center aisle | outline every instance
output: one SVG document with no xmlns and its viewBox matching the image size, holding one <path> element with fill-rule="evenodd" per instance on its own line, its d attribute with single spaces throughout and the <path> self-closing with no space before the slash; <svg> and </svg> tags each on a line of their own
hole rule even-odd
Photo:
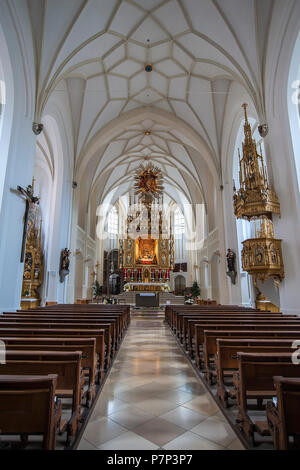
<svg viewBox="0 0 300 470">
<path fill-rule="evenodd" d="M 244 449 L 232 429 L 182 353 L 168 327 L 164 324 L 162 316 L 154 317 L 150 312 L 148 316 L 136 314 L 132 316 L 131 324 L 106 382 L 79 445 L 77 450 L 153 450 L 162 448 L 168 450 L 205 450 Z"/>
</svg>

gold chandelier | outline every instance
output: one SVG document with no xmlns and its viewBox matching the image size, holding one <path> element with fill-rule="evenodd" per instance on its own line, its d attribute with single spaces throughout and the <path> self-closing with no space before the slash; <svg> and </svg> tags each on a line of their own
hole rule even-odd
<svg viewBox="0 0 300 470">
<path fill-rule="evenodd" d="M 258 154 L 256 142 L 252 137 L 251 127 L 248 121 L 247 112 L 247 104 L 243 104 L 245 115 L 244 133 L 245 137 L 244 141 L 242 145 L 243 151 L 243 156 L 239 160 L 240 169 L 239 176 L 240 187 L 238 192 L 234 186 L 234 191 L 233 200 L 235 217 L 249 220 L 260 219 L 260 230 L 255 230 L 255 238 L 248 239 L 243 242 L 242 257 L 242 268 L 253 276 L 255 285 L 258 289 L 257 280 L 264 281 L 269 278 L 273 278 L 276 284 L 284 278 L 284 269 L 281 246 L 282 240 L 274 238 L 274 231 L 272 219 L 273 214 L 280 215 L 280 205 L 274 189 L 270 187 L 262 155 L 262 149 Z"/>
<path fill-rule="evenodd" d="M 281 242 L 282 240 L 274 238 L 274 230 L 272 221 L 264 217 L 261 221 L 260 230 L 255 230 L 255 238 L 249 239 L 242 242 L 243 246 L 242 253 L 242 266 L 243 270 L 254 276 L 255 284 L 258 279 L 263 282 L 267 279 L 271 277 L 275 280 L 276 284 L 284 278 L 284 269 L 281 246 Z"/>
<path fill-rule="evenodd" d="M 249 220 L 262 216 L 272 217 L 272 213 L 280 215 L 280 205 L 275 191 L 270 187 L 263 159 L 261 147 L 259 155 L 255 141 L 252 137 L 252 131 L 247 115 L 247 104 L 243 104 L 245 116 L 244 133 L 245 139 L 242 145 L 243 153 L 242 159 L 239 153 L 239 179 L 240 187 L 238 191 L 234 188 L 234 212 L 236 217 Z"/>
<path fill-rule="evenodd" d="M 135 182 L 134 186 L 135 194 L 140 198 L 158 198 L 162 193 L 164 188 L 163 184 L 163 178 L 161 168 L 154 166 L 151 162 L 146 165 L 141 164 L 137 169 L 135 173 Z"/>
</svg>

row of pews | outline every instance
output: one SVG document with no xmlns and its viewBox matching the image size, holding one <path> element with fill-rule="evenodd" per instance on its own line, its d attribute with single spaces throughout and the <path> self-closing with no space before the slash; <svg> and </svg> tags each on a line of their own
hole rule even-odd
<svg viewBox="0 0 300 470">
<path fill-rule="evenodd" d="M 9 312 L 0 315 L 0 340 L 5 349 L 5 362 L 0 364 L 0 443 L 1 448 L 11 447 L 10 436 L 20 436 L 19 447 L 26 447 L 30 435 L 41 435 L 43 450 L 54 450 L 56 446 L 57 435 L 64 437 L 66 447 L 72 446 L 82 426 L 108 372 L 130 321 L 130 305 L 111 305 L 93 304 L 85 305 L 63 304 L 23 311 Z"/>
<path fill-rule="evenodd" d="M 232 306 L 168 305 L 165 310 L 165 319 L 208 385 L 230 420 L 234 417 L 235 424 L 248 443 L 249 447 L 270 439 L 271 435 L 275 450 L 285 450 L 291 448 L 299 448 L 300 439 L 300 366 L 297 360 L 292 360 L 297 354 L 295 341 L 300 341 L 300 318 L 296 315 L 284 315 L 280 313 L 261 312 L 255 309 Z"/>
</svg>

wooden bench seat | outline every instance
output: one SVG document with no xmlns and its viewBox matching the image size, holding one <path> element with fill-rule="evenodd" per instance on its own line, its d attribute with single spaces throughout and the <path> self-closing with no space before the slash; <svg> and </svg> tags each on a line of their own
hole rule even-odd
<svg viewBox="0 0 300 470">
<path fill-rule="evenodd" d="M 264 322 L 259 324 L 255 323 L 237 324 L 230 322 L 223 322 L 218 324 L 195 324 L 195 332 L 194 349 L 195 359 L 196 363 L 200 363 L 200 351 L 203 350 L 204 336 L 204 331 L 216 331 L 217 333 L 223 331 L 235 331 L 246 332 L 247 337 L 249 337 L 249 332 L 255 331 L 269 332 L 273 333 L 280 332 L 287 332 L 289 335 L 294 333 L 299 334 L 300 328 L 300 322 L 299 324 L 279 323 L 273 323 Z"/>
<path fill-rule="evenodd" d="M 258 408 L 262 409 L 263 399 L 270 398 L 276 396 L 276 391 L 274 386 L 273 377 L 280 375 L 292 378 L 300 378 L 300 366 L 292 363 L 292 358 L 290 353 L 249 353 L 237 352 L 238 364 L 238 371 L 234 375 L 234 385 L 237 393 L 238 411 L 237 423 L 241 430 L 249 441 L 254 445 L 254 432 L 259 432 L 263 429 L 265 433 L 266 427 L 264 422 L 263 426 L 259 421 L 253 421 L 249 415 L 248 411 L 253 408 L 253 405 L 248 403 L 248 399 L 258 399 Z"/>
<path fill-rule="evenodd" d="M 64 322 L 41 322 L 43 323 L 35 322 L 5 322 L 0 320 L 0 331 L 13 328 L 18 328 L 22 330 L 29 330 L 38 328 L 51 330 L 54 329 L 72 330 L 72 331 L 84 329 L 85 330 L 90 330 L 90 337 L 93 337 L 93 331 L 101 330 L 104 334 L 104 366 L 105 370 L 110 366 L 111 356 L 110 352 L 111 348 L 110 325 L 102 323 L 69 323 L 68 321 Z"/>
<path fill-rule="evenodd" d="M 101 380 L 104 376 L 105 371 L 104 364 L 104 353 L 105 349 L 104 338 L 104 330 L 98 329 L 70 329 L 58 328 L 54 329 L 34 328 L 3 328 L 2 330 L 0 326 L 0 337 L 32 337 L 65 338 L 95 338 L 96 342 L 96 350 L 98 357 L 98 379 Z"/>
<path fill-rule="evenodd" d="M 261 311 L 257 309 L 249 308 L 233 305 L 204 306 L 194 305 L 189 306 L 185 305 L 169 305 L 165 307 L 165 320 L 173 331 L 176 326 L 177 320 L 179 315 L 198 313 L 224 312 L 225 313 L 229 311 L 233 312 L 237 311 L 243 313 L 249 312 L 253 313 Z"/>
<path fill-rule="evenodd" d="M 68 312 L 91 313 L 95 312 L 98 313 L 113 313 L 121 315 L 124 318 L 126 326 L 128 326 L 130 322 L 130 305 L 118 305 L 90 304 L 86 305 L 66 304 L 58 304 L 52 306 L 42 307 L 38 307 L 35 309 L 30 309 L 30 313 L 34 311 L 45 312 L 49 311 L 63 312 Z M 26 314 L 27 310 L 19 310 L 17 311 Z"/>
<path fill-rule="evenodd" d="M 98 364 L 96 349 L 96 338 L 50 338 L 28 337 L 2 337 L 0 338 L 5 344 L 6 350 L 19 350 L 42 351 L 58 351 L 62 352 L 77 351 L 82 351 L 82 368 L 87 372 L 88 388 L 85 395 L 86 399 L 86 404 L 89 408 L 94 398 L 96 390 L 97 362 Z"/>
<path fill-rule="evenodd" d="M 186 349 L 193 354 L 193 350 L 195 331 L 195 325 L 199 323 L 208 322 L 215 322 L 219 321 L 221 323 L 227 322 L 231 321 L 237 324 L 258 322 L 258 324 L 264 321 L 275 323 L 279 322 L 283 322 L 292 321 L 299 322 L 300 318 L 291 317 L 287 316 L 282 317 L 274 316 L 271 314 L 265 314 L 246 314 L 242 315 L 234 314 L 205 316 L 205 315 L 198 316 L 194 318 L 186 317 L 184 319 L 182 331 L 182 342 L 185 348 Z"/>
<path fill-rule="evenodd" d="M 81 314 L 63 313 L 48 313 L 42 314 L 37 312 L 32 315 L 21 315 L 18 313 L 8 314 L 4 313 L 0 318 L 4 321 L 28 321 L 46 323 L 46 322 L 55 321 L 63 323 L 65 321 L 69 323 L 111 323 L 112 327 L 112 336 L 111 340 L 113 349 L 112 350 L 113 355 L 118 348 L 119 342 L 121 339 L 125 330 L 122 330 L 122 325 L 120 321 L 120 317 L 118 316 L 109 315 L 89 314 L 82 316 Z"/>
<path fill-rule="evenodd" d="M 47 318 L 49 317 L 54 318 L 54 317 L 61 318 L 71 318 L 85 320 L 96 318 L 103 321 L 108 320 L 115 320 L 117 324 L 117 340 L 121 339 L 128 326 L 125 317 L 121 313 L 115 312 L 88 312 L 66 311 L 62 310 L 58 311 L 44 311 L 40 310 L 36 311 L 30 311 L 16 312 L 4 312 L 3 315 L 7 317 L 23 316 L 21 317 L 26 318 L 42 317 Z"/>
<path fill-rule="evenodd" d="M 288 378 L 280 376 L 275 376 L 273 379 L 276 392 L 277 403 L 272 402 L 268 402 L 266 408 L 266 413 L 269 430 L 273 437 L 274 446 L 275 450 L 282 450 L 295 449 L 299 450 L 300 446 L 300 378 Z M 289 442 L 291 437 L 293 438 L 293 443 Z"/>
<path fill-rule="evenodd" d="M 0 435 L 21 435 L 22 441 L 26 443 L 28 435 L 43 435 L 43 450 L 55 450 L 57 429 L 60 423 L 62 410 L 60 401 L 55 400 L 58 375 L 54 374 L 43 376 L 8 375 L 0 374 L 0 414 L 1 418 Z"/>
<path fill-rule="evenodd" d="M 6 363 L 1 365 L 1 372 L 6 375 L 38 375 L 42 375 L 57 374 L 56 396 L 60 398 L 72 398 L 71 415 L 67 422 L 61 421 L 60 432 L 67 431 L 67 445 L 70 444 L 76 433 L 80 422 L 81 406 L 81 400 L 83 391 L 84 379 L 82 371 L 82 353 L 79 351 L 66 352 L 46 351 L 8 350 L 6 353 Z"/>
<path fill-rule="evenodd" d="M 298 318 L 294 315 L 287 315 L 283 316 L 282 314 L 274 313 L 256 312 L 252 312 L 230 311 L 229 310 L 225 312 L 223 311 L 218 312 L 214 311 L 210 312 L 188 313 L 180 313 L 177 315 L 177 319 L 175 327 L 175 332 L 179 338 L 185 335 L 183 332 L 188 330 L 188 321 L 192 322 L 197 320 L 197 318 L 207 317 L 208 318 L 233 318 L 241 317 L 242 318 L 255 318 L 262 317 L 266 318 L 270 317 L 275 319 L 288 318 Z"/>
<path fill-rule="evenodd" d="M 216 369 L 215 373 L 217 381 L 217 396 L 226 408 L 228 405 L 229 394 L 226 388 L 224 378 L 233 377 L 234 372 L 238 369 L 238 362 L 237 355 L 238 351 L 253 353 L 274 353 L 289 352 L 291 355 L 294 350 L 293 347 L 294 338 L 281 340 L 277 338 L 271 339 L 223 339 L 218 338 L 216 341 L 217 345 L 216 360 Z M 213 373 L 210 369 L 206 370 L 206 375 L 207 379 L 211 384 L 211 378 Z"/>
<path fill-rule="evenodd" d="M 52 320 L 53 319 L 35 319 L 35 321 L 31 321 L 30 319 L 14 318 L 10 321 L 6 321 L 6 318 L 0 318 L 0 329 L 17 327 L 27 329 L 39 327 L 46 329 L 50 329 L 63 327 L 65 329 L 73 329 L 77 328 L 92 329 L 102 329 L 105 333 L 105 367 L 109 368 L 111 359 L 114 355 L 115 350 L 114 346 L 115 342 L 115 331 L 114 324 L 100 321 L 96 319 L 89 322 L 82 320 L 69 320 L 64 318 Z"/>
<path fill-rule="evenodd" d="M 190 314 L 178 315 L 175 328 L 175 334 L 181 339 L 185 338 L 188 333 L 188 325 L 190 321 L 190 323 L 197 322 L 197 319 L 205 318 L 218 319 L 223 319 L 238 318 L 240 317 L 245 319 L 250 318 L 256 318 L 261 317 L 266 318 L 270 317 L 279 320 L 284 316 L 277 314 L 273 315 L 269 313 L 259 312 L 243 312 L 237 311 L 233 312 L 229 311 L 226 312 L 203 312 L 195 314 Z M 295 318 L 295 316 L 289 316 L 286 318 Z"/>
</svg>

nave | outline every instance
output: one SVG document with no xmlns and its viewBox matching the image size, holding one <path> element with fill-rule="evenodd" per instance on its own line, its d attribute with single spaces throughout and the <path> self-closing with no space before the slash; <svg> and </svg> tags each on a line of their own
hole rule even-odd
<svg viewBox="0 0 300 470">
<path fill-rule="evenodd" d="M 78 450 L 150 450 L 154 449 L 179 450 L 243 450 L 243 446 L 190 364 L 177 343 L 169 328 L 163 321 L 164 316 L 150 311 L 132 315 L 131 323 L 113 365 L 78 447 Z"/>
</svg>

